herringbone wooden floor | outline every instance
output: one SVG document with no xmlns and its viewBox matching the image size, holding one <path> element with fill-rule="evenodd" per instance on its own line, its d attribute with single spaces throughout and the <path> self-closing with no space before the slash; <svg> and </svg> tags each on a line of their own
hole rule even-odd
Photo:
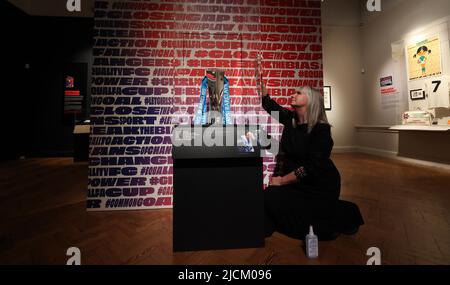
<svg viewBox="0 0 450 285">
<path fill-rule="evenodd" d="M 443 170 L 410 165 L 398 161 L 360 154 L 336 154 L 333 158 L 342 175 L 342 198 L 358 204 L 367 222 L 355 236 L 340 236 L 336 241 L 320 243 L 320 258 L 316 260 L 307 260 L 299 241 L 277 234 L 267 239 L 265 248 L 255 249 L 172 253 L 172 210 L 165 210 L 89 213 L 85 211 L 85 192 L 87 180 L 87 163 L 73 163 L 71 158 L 28 159 L 0 164 L 0 264 L 66 264 L 66 249 L 72 246 L 80 247 L 82 264 L 365 264 L 368 258 L 365 251 L 374 246 L 381 248 L 383 264 L 450 264 L 450 172 Z"/>
</svg>

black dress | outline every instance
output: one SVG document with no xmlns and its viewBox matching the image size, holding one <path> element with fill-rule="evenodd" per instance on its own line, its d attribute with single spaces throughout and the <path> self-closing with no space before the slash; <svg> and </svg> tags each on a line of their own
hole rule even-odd
<svg viewBox="0 0 450 285">
<path fill-rule="evenodd" d="M 308 133 L 308 124 L 296 124 L 294 112 L 284 108 L 279 105 L 267 95 L 263 99 L 263 108 L 270 113 L 278 110 L 280 124 L 284 125 L 274 176 L 283 176 L 295 171 L 299 180 L 294 184 L 282 186 L 270 186 L 264 191 L 265 205 L 265 216 L 266 236 L 270 236 L 274 231 L 278 231 L 291 237 L 299 239 L 303 239 L 309 230 L 309 225 L 313 226 L 320 240 L 329 240 L 335 238 L 338 233 L 354 233 L 364 222 L 359 210 L 355 204 L 339 200 L 341 179 L 339 172 L 330 158 L 333 145 L 330 125 L 319 123 Z"/>
</svg>

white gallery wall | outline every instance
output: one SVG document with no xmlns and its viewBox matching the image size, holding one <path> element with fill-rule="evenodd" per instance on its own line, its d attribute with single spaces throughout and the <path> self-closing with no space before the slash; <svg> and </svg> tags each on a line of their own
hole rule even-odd
<svg viewBox="0 0 450 285">
<path fill-rule="evenodd" d="M 430 0 L 426 1 L 408 0 L 383 0 L 382 3 L 387 3 L 392 2 L 397 4 L 385 7 L 381 13 L 374 13 L 364 12 L 361 30 L 363 54 L 363 64 L 366 70 L 364 78 L 364 84 L 366 88 L 367 96 L 365 96 L 365 124 L 372 125 L 386 125 L 398 123 L 399 118 L 407 106 L 401 106 L 397 109 L 383 109 L 380 105 L 380 93 L 379 80 L 382 74 L 395 69 L 395 65 L 392 55 L 391 43 L 404 39 L 407 35 L 429 25 L 437 20 L 450 15 L 450 1 L 446 0 Z M 403 99 L 407 99 L 408 93 L 404 90 Z"/>
<path fill-rule="evenodd" d="M 402 113 L 408 110 L 408 95 L 406 81 L 402 78 L 405 72 L 402 65 L 393 59 L 391 44 L 405 39 L 406 36 L 450 15 L 450 0 L 430 0 L 426 1 L 410 0 L 382 0 L 382 12 L 368 12 L 366 8 L 367 0 L 325 0 L 322 7 L 323 13 L 324 79 L 325 85 L 331 85 L 333 109 L 328 115 L 334 125 L 335 150 L 355 149 L 360 151 L 389 156 L 399 156 L 444 163 L 450 163 L 450 136 L 449 132 L 443 133 L 402 132 L 401 139 L 398 132 L 387 130 L 388 126 L 400 124 Z M 387 104 L 382 100 L 380 92 L 380 79 L 384 76 L 393 76 L 399 90 L 395 103 Z M 359 12 L 354 9 L 355 2 L 359 2 Z"/>
<path fill-rule="evenodd" d="M 382 13 L 370 13 L 363 9 L 361 30 L 363 54 L 363 64 L 366 71 L 364 78 L 365 99 L 363 104 L 365 116 L 364 125 L 393 125 L 399 123 L 402 113 L 407 110 L 407 90 L 403 89 L 397 108 L 384 108 L 380 103 L 380 95 L 379 78 L 388 70 L 395 71 L 397 65 L 392 57 L 392 51 L 391 44 L 403 39 L 410 34 L 420 30 L 438 20 L 450 15 L 450 0 L 430 0 L 426 1 L 410 0 L 383 0 L 384 6 Z M 378 132 L 358 132 L 358 147 L 374 149 L 387 154 L 391 152 L 397 152 L 402 156 L 439 162 L 450 163 L 450 152 L 447 148 L 450 144 L 450 137 L 449 132 L 441 133 L 406 132 L 399 137 L 398 133 Z M 362 7 L 366 1 L 361 0 Z M 367 137 L 372 137 L 368 141 Z"/>
<path fill-rule="evenodd" d="M 360 26 L 361 16 L 359 0 L 325 0 L 322 5 L 322 25 L 324 77 L 324 86 L 331 86 L 331 94 L 332 110 L 327 112 L 328 119 L 333 126 L 332 132 L 335 145 L 334 151 L 349 151 L 354 150 L 356 144 L 355 137 L 355 124 L 363 124 L 363 88 L 363 76 L 361 72 L 362 64 L 362 54 L 360 34 Z"/>
</svg>

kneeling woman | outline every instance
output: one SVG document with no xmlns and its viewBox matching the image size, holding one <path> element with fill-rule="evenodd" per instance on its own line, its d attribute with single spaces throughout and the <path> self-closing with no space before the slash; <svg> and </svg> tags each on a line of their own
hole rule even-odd
<svg viewBox="0 0 450 285">
<path fill-rule="evenodd" d="M 320 240 L 328 240 L 336 238 L 339 233 L 351 234 L 356 233 L 360 225 L 364 223 L 358 208 L 355 204 L 339 200 L 341 179 L 339 172 L 330 158 L 333 145 L 330 128 L 324 108 L 323 97 L 320 92 L 309 87 L 302 87 L 292 97 L 291 105 L 294 112 L 282 107 L 272 100 L 264 87 L 262 102 L 263 108 L 283 124 L 284 128 L 280 144 L 280 151 L 277 157 L 277 164 L 269 187 L 264 191 L 265 205 L 265 224 L 266 236 L 270 236 L 275 230 L 294 238 L 303 239 L 308 232 L 310 224 L 313 226 Z"/>
</svg>

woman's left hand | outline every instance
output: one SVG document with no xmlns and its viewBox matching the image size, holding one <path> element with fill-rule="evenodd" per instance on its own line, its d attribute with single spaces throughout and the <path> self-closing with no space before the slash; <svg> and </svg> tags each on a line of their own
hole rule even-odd
<svg viewBox="0 0 450 285">
<path fill-rule="evenodd" d="M 269 184 L 271 186 L 282 186 L 284 185 L 284 181 L 283 177 L 271 177 Z"/>
</svg>

